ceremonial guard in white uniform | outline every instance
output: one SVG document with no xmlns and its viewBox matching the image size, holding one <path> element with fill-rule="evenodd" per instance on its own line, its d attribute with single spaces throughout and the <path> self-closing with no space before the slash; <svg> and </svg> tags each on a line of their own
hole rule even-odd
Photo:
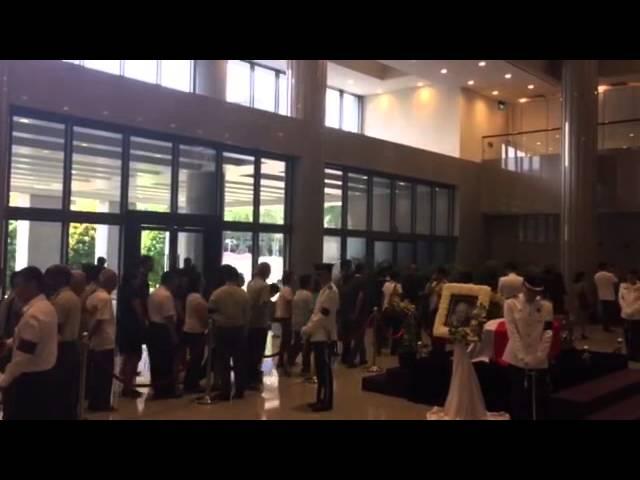
<svg viewBox="0 0 640 480">
<path fill-rule="evenodd" d="M 316 401 L 308 405 L 314 412 L 327 411 L 333 408 L 332 346 L 337 340 L 337 328 L 336 313 L 339 306 L 339 296 L 337 288 L 331 281 L 332 264 L 318 264 L 316 268 L 316 273 L 322 287 L 317 298 L 312 316 L 307 324 L 302 330 L 302 334 L 310 340 L 314 354 L 316 373 L 318 379 Z"/>
<path fill-rule="evenodd" d="M 627 281 L 621 284 L 618 295 L 621 312 L 621 316 L 624 322 L 625 341 L 626 345 L 628 358 L 633 361 L 640 361 L 640 283 L 638 280 L 638 271 L 632 270 L 627 273 Z"/>
<path fill-rule="evenodd" d="M 538 418 L 538 411 L 543 410 L 548 392 L 548 359 L 552 338 L 553 307 L 550 302 L 542 299 L 543 283 L 539 277 L 533 275 L 526 277 L 523 283 L 524 292 L 506 301 L 504 306 L 505 318 L 509 340 L 502 359 L 509 363 L 511 382 L 511 415 L 513 419 L 525 419 Z"/>
</svg>

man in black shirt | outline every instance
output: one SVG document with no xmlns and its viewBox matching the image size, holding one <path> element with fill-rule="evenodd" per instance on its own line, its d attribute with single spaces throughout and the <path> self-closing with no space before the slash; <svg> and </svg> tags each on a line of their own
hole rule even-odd
<svg viewBox="0 0 640 480">
<path fill-rule="evenodd" d="M 346 298 L 344 304 L 346 305 L 349 325 L 350 339 L 353 343 L 349 346 L 350 354 L 346 361 L 348 368 L 353 368 L 367 363 L 367 357 L 365 343 L 365 338 L 368 320 L 371 309 L 371 304 L 368 293 L 368 286 L 364 264 L 357 264 L 354 271 L 354 275 L 345 294 Z"/>
</svg>

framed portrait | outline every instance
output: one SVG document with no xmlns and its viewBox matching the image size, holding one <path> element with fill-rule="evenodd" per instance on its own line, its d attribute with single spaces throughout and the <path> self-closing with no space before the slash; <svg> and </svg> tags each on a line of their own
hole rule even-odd
<svg viewBox="0 0 640 480">
<path fill-rule="evenodd" d="M 472 314 L 478 304 L 482 304 L 488 307 L 491 296 L 491 287 L 478 285 L 449 283 L 444 286 L 437 314 L 435 321 L 433 334 L 438 337 L 445 338 L 449 338 L 449 329 L 453 327 L 465 328 L 469 326 L 472 319 Z"/>
</svg>

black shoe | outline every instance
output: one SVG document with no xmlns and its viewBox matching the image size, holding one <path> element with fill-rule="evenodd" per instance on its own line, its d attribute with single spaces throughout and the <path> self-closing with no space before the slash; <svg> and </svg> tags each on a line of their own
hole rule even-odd
<svg viewBox="0 0 640 480">
<path fill-rule="evenodd" d="M 323 412 L 332 410 L 332 406 L 328 405 L 320 404 L 318 404 L 310 408 L 314 412 Z"/>
<path fill-rule="evenodd" d="M 129 389 L 127 390 L 123 390 L 121 396 L 125 398 L 131 398 L 136 399 L 141 397 L 145 394 L 136 389 Z"/>
<path fill-rule="evenodd" d="M 313 409 L 320 405 L 318 402 L 311 402 L 306 405 L 308 408 Z"/>
<path fill-rule="evenodd" d="M 206 391 L 203 387 L 199 386 L 197 386 L 193 387 L 185 388 L 184 391 L 185 394 L 198 394 L 203 393 Z"/>
<path fill-rule="evenodd" d="M 227 402 L 231 400 L 231 395 L 227 394 L 218 393 L 212 397 L 213 402 L 217 402 L 215 403 L 222 402 Z"/>
<path fill-rule="evenodd" d="M 232 399 L 237 400 L 243 399 L 244 397 L 244 392 L 237 392 L 233 395 Z"/>
</svg>

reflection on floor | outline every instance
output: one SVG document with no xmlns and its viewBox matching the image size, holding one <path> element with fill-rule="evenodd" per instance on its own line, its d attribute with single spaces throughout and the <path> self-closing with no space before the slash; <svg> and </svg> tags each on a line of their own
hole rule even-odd
<svg viewBox="0 0 640 480">
<path fill-rule="evenodd" d="M 117 404 L 117 411 L 109 414 L 89 414 L 88 419 L 139 420 L 195 420 L 240 419 L 244 420 L 265 419 L 295 420 L 350 419 L 359 420 L 372 419 L 379 420 L 390 419 L 423 420 L 429 407 L 407 401 L 407 400 L 361 391 L 361 378 L 368 374 L 362 369 L 348 369 L 338 364 L 335 369 L 335 395 L 334 410 L 330 412 L 316 413 L 310 412 L 305 405 L 315 399 L 315 385 L 304 383 L 301 378 L 295 375 L 289 378 L 279 376 L 271 360 L 266 360 L 264 365 L 265 377 L 265 384 L 263 393 L 247 392 L 244 399 L 207 406 L 195 404 L 196 396 L 186 396 L 180 399 L 170 400 L 147 400 L 148 390 L 144 388 L 145 396 L 137 400 L 119 398 Z M 616 346 L 616 340 L 623 335 L 618 327 L 613 333 L 604 333 L 600 327 L 590 326 L 587 333 L 590 339 L 577 341 L 576 345 L 580 348 L 587 344 L 591 350 L 612 351 Z M 378 359 L 379 365 L 386 368 L 396 366 L 396 359 L 387 355 Z"/>
</svg>

